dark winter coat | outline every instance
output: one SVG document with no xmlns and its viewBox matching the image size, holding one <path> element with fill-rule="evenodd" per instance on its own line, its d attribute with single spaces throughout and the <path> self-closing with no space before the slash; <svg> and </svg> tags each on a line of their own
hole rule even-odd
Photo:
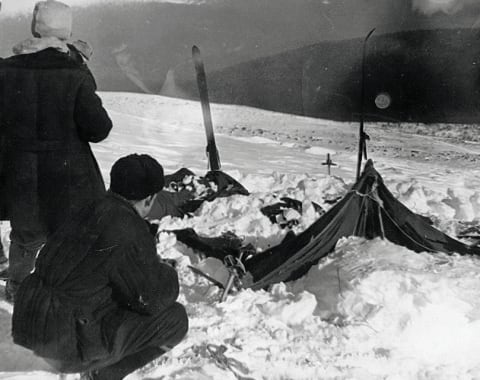
<svg viewBox="0 0 480 380">
<path fill-rule="evenodd" d="M 95 82 L 86 65 L 64 53 L 49 48 L 36 53 L 13 56 L 0 62 L 0 133 L 4 140 L 1 157 L 2 163 L 3 190 L 9 219 L 26 229 L 37 228 L 39 224 L 47 227 L 47 233 L 53 232 L 61 223 L 80 209 L 87 203 L 103 194 L 106 190 L 100 172 L 88 142 L 98 142 L 106 138 L 113 126 L 97 95 Z"/>
<path fill-rule="evenodd" d="M 64 225 L 50 238 L 37 259 L 35 271 L 24 280 L 16 296 L 12 324 L 12 333 L 14 342 L 30 349 L 40 356 L 67 362 L 86 362 L 107 357 L 116 331 L 127 311 L 132 311 L 140 314 L 155 315 L 173 304 L 177 298 L 179 289 L 177 273 L 172 267 L 161 262 L 156 252 L 154 237 L 150 234 L 148 225 L 128 202 L 116 195 L 108 192 L 104 199 L 94 202 L 75 216 L 72 221 Z"/>
</svg>

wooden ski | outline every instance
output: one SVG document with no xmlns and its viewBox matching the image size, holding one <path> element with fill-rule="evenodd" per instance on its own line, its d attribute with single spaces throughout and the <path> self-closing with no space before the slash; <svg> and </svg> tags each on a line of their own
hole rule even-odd
<svg viewBox="0 0 480 380">
<path fill-rule="evenodd" d="M 195 44 L 192 48 L 192 56 L 195 67 L 197 83 L 198 87 L 202 110 L 207 141 L 206 151 L 209 164 L 209 169 L 213 171 L 220 171 L 221 165 L 218 151 L 216 146 L 211 115 L 208 93 L 207 82 L 203 60 L 199 48 Z"/>
</svg>

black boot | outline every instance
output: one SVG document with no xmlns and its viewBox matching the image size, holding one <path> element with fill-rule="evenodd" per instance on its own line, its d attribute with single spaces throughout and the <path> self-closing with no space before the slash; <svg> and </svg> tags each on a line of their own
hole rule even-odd
<svg viewBox="0 0 480 380">
<path fill-rule="evenodd" d="M 6 283 L 5 290 L 5 295 L 6 301 L 13 304 L 14 302 L 15 296 L 17 292 L 20 285 L 20 284 L 12 280 L 8 279 Z"/>
<path fill-rule="evenodd" d="M 8 280 L 9 276 L 9 271 L 7 266 L 6 268 L 0 271 L 0 280 Z"/>
<path fill-rule="evenodd" d="M 95 370 L 90 371 L 84 372 L 80 374 L 80 379 L 78 380 L 96 380 L 98 379 L 97 375 L 97 371 Z"/>
<path fill-rule="evenodd" d="M 4 250 L 3 245 L 0 241 L 0 266 L 3 266 L 7 264 L 8 262 L 8 260 L 6 256 Z"/>
<path fill-rule="evenodd" d="M 120 380 L 127 376 L 127 375 L 144 366 L 153 360 L 163 355 L 166 351 L 158 347 L 149 347 L 135 354 L 126 357 L 114 364 L 94 371 L 92 380 Z"/>
</svg>

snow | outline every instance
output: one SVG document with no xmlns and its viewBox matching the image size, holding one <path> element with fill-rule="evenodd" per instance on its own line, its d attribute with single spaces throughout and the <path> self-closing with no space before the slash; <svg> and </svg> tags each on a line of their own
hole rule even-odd
<svg viewBox="0 0 480 380">
<path fill-rule="evenodd" d="M 198 263 L 199 257 L 189 248 L 178 242 L 173 234 L 162 232 L 159 236 L 158 251 L 160 256 L 177 260 L 181 287 L 180 301 L 186 306 L 190 321 L 189 335 L 170 352 L 127 378 L 132 379 L 389 379 L 480 379 L 480 262 L 477 258 L 411 252 L 407 249 L 379 239 L 371 241 L 352 237 L 339 240 L 335 251 L 295 282 L 275 285 L 268 291 L 241 290 L 220 304 L 221 291 L 193 273 L 187 266 Z M 319 217 L 311 203 L 316 202 L 326 209 L 332 206 L 324 200 L 343 195 L 354 181 L 356 166 L 356 125 L 312 119 L 235 106 L 212 105 L 212 113 L 223 170 L 235 178 L 253 194 L 248 197 L 238 195 L 203 204 L 193 218 L 165 218 L 159 221 L 161 231 L 191 226 L 203 236 L 216 236 L 230 230 L 260 250 L 278 244 L 287 233 L 260 212 L 260 208 L 285 196 L 301 200 L 304 211 L 294 231 L 301 232 Z M 399 200 L 414 211 L 431 217 L 439 229 L 455 235 L 460 221 L 476 223 L 480 216 L 480 171 L 473 162 L 458 156 L 466 153 L 472 157 L 480 153 L 479 146 L 392 131 L 368 123 L 370 155 L 388 187 Z M 164 165 L 167 174 L 184 166 L 201 175 L 206 172 L 205 137 L 199 103 L 157 96 L 121 93 L 102 93 L 103 101 L 114 121 L 114 129 L 107 141 L 92 145 L 107 183 L 109 168 L 117 158 L 132 152 L 152 154 Z M 0 324 L 3 328 L 0 343 L 0 379 L 55 379 L 43 363 L 11 343 L 8 335 L 10 308 L 4 301 L 0 306 Z M 332 176 L 328 176 L 324 161 L 328 152 L 339 166 L 331 167 Z M 2 225 L 2 240 L 8 245 L 8 225 Z"/>
<path fill-rule="evenodd" d="M 317 147 L 312 147 L 308 148 L 305 150 L 306 152 L 314 155 L 325 156 L 328 154 L 333 155 L 336 153 L 335 151 L 331 150 L 316 146 Z"/>
</svg>

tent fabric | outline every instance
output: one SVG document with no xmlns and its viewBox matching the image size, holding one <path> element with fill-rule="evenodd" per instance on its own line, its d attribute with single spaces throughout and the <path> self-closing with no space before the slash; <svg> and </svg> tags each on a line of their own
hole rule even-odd
<svg viewBox="0 0 480 380">
<path fill-rule="evenodd" d="M 200 252 L 207 257 L 213 257 L 223 261 L 226 256 L 231 255 L 235 257 L 240 257 L 243 252 L 248 249 L 254 251 L 253 247 L 243 246 L 243 240 L 231 232 L 227 232 L 217 237 L 204 237 L 200 236 L 191 228 L 185 228 L 187 229 L 170 230 L 164 231 L 167 232 L 174 233 L 178 241 Z"/>
<path fill-rule="evenodd" d="M 248 274 L 242 281 L 243 288 L 262 289 L 275 283 L 296 280 L 302 276 L 321 259 L 333 251 L 339 239 L 343 237 L 356 236 L 372 239 L 379 237 L 417 252 L 435 252 L 480 255 L 480 248 L 463 244 L 431 226 L 428 219 L 412 212 L 394 197 L 386 187 L 381 176 L 375 169 L 370 159 L 366 164 L 362 175 L 352 188 L 342 199 L 317 221 L 299 235 L 248 259 L 245 264 Z"/>
</svg>

